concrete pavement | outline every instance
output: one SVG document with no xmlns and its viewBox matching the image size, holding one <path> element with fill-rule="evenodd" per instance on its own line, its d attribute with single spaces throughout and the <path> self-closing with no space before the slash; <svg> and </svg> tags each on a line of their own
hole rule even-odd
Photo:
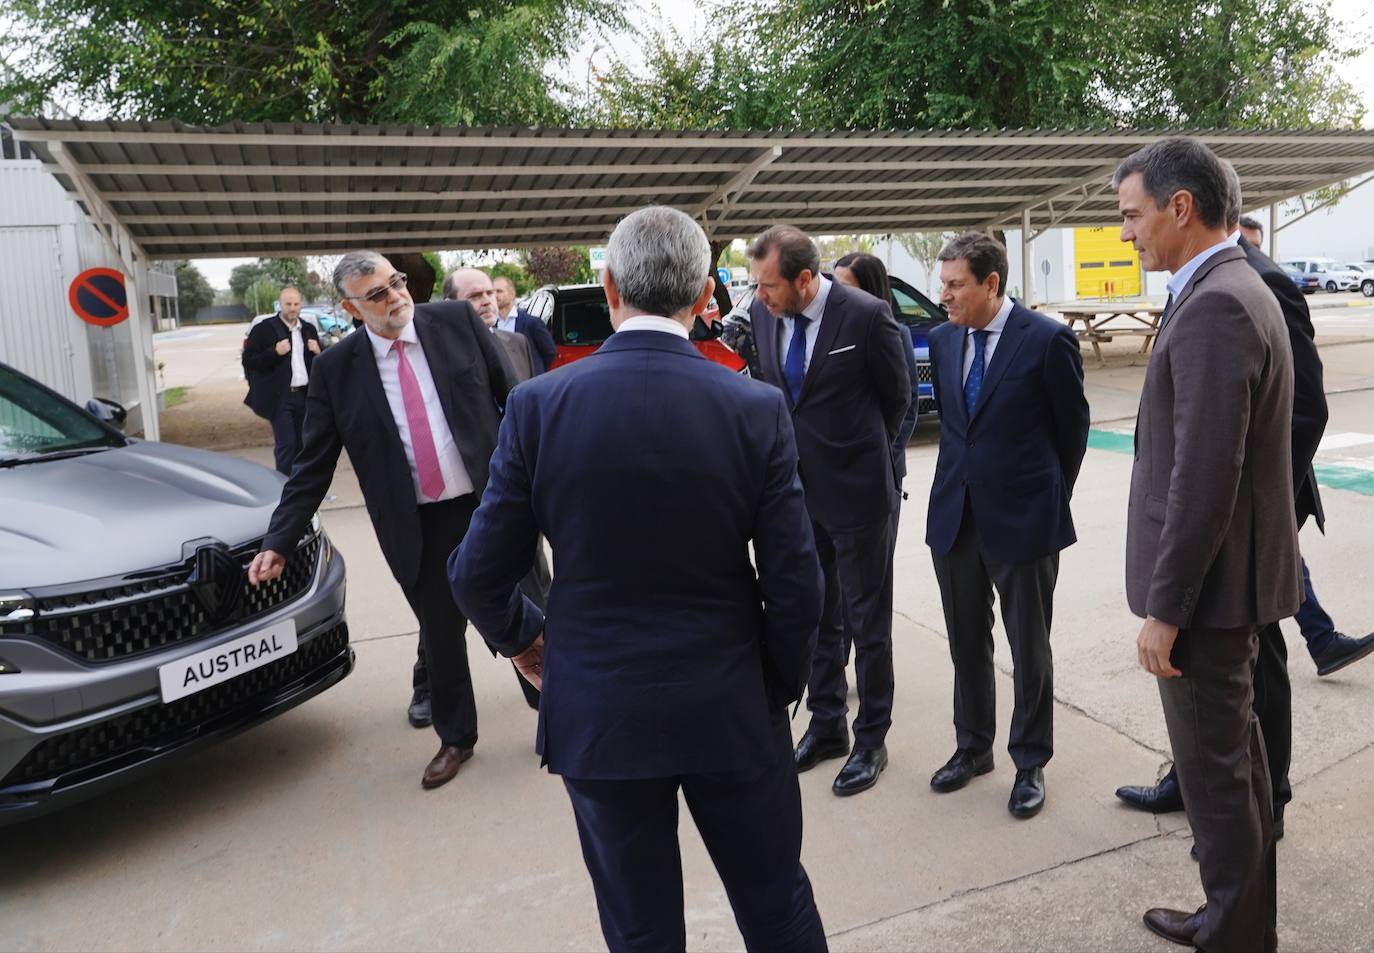
<svg viewBox="0 0 1374 953">
<path fill-rule="evenodd" d="M 467 636 L 482 723 L 477 755 L 446 788 L 422 792 L 418 776 L 438 742 L 404 723 L 417 627 L 378 550 L 346 460 L 323 513 L 328 532 L 349 563 L 349 618 L 359 666 L 342 684 L 279 719 L 95 802 L 0 833 L 0 947 L 7 949 L 502 950 L 602 948 L 595 910 L 565 794 L 533 754 L 534 715 L 524 706 L 508 664 L 492 660 L 474 634 Z M 1047 769 L 1048 805 L 1039 818 L 1016 822 L 1004 808 L 1014 772 L 999 742 L 997 770 L 954 795 L 933 795 L 927 778 L 953 750 L 950 662 L 924 531 L 924 500 L 935 462 L 935 427 L 923 424 L 907 455 L 911 472 L 897 550 L 895 642 L 897 695 L 888 771 L 876 789 L 851 799 L 834 798 L 828 788 L 840 762 L 829 762 L 801 777 L 806 823 L 804 857 L 833 947 L 844 950 L 1169 950 L 1138 922 L 1144 907 L 1161 903 L 1189 908 L 1202 900 L 1184 818 L 1144 816 L 1116 804 L 1115 786 L 1153 781 L 1169 756 L 1154 682 L 1136 667 L 1133 644 L 1138 622 L 1126 611 L 1121 572 L 1129 458 L 1112 432 L 1129 432 L 1143 367 L 1111 367 L 1087 372 L 1097 430 L 1073 504 L 1081 542 L 1064 553 L 1056 606 L 1056 757 Z M 1291 950 L 1374 950 L 1368 851 L 1374 824 L 1374 659 L 1319 681 L 1292 623 L 1286 625 L 1294 690 L 1294 800 L 1279 853 L 1281 947 Z M 1368 527 L 1374 519 L 1374 488 L 1323 489 L 1329 520 L 1326 537 L 1307 529 L 1302 539 L 1318 591 L 1339 625 L 1358 635 L 1374 627 Z M 1374 342 L 1322 347 L 1332 395 L 1332 432 L 1357 435 L 1323 453 L 1323 464 L 1347 466 L 1374 442 Z M 741 943 L 717 879 L 685 811 L 682 827 L 689 947 L 698 950 L 738 949 Z M 1009 723 L 1009 656 L 998 634 L 1000 731 Z M 207 352 L 207 384 L 233 362 Z M 270 466 L 270 447 L 236 451 Z"/>
</svg>

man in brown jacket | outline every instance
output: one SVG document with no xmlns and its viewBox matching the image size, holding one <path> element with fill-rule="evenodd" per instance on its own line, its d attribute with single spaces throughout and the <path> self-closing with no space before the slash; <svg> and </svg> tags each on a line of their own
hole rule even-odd
<svg viewBox="0 0 1374 953">
<path fill-rule="evenodd" d="M 1187 816 L 1195 838 L 1206 902 L 1195 914 L 1155 908 L 1145 914 L 1146 927 L 1170 940 L 1208 950 L 1275 950 L 1275 862 L 1270 781 L 1260 729 L 1250 706 L 1259 627 L 1293 614 L 1301 599 L 1290 441 L 1293 381 L 1291 349 L 1278 303 L 1228 236 L 1225 219 L 1232 185 L 1221 161 L 1196 139 L 1174 138 L 1151 144 L 1124 161 L 1114 175 L 1123 222 L 1121 240 L 1133 242 L 1148 270 L 1171 271 L 1170 296 L 1142 391 L 1128 512 L 1126 578 L 1129 608 L 1145 620 L 1137 640 L 1139 662 L 1157 679 Z"/>
</svg>

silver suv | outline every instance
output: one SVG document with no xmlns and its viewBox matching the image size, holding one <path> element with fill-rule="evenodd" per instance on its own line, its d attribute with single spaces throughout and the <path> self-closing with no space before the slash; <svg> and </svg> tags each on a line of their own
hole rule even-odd
<svg viewBox="0 0 1374 953">
<path fill-rule="evenodd" d="M 170 756 L 226 737 L 292 708 L 343 679 L 355 664 L 344 617 L 345 567 L 316 519 L 289 558 L 285 573 L 273 583 L 250 587 L 244 572 L 265 533 L 283 481 L 277 473 L 241 459 L 174 445 L 131 439 L 35 381 L 0 363 L 0 824 L 42 813 L 129 778 Z"/>
</svg>

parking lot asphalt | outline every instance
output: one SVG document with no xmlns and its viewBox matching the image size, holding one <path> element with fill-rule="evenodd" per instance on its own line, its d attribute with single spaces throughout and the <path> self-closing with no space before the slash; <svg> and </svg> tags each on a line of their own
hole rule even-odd
<svg viewBox="0 0 1374 953">
<path fill-rule="evenodd" d="M 507 950 L 604 948 L 563 786 L 540 769 L 533 748 L 534 722 L 505 663 L 492 660 L 474 633 L 467 635 L 482 732 L 476 755 L 451 784 L 422 792 L 418 777 L 438 742 L 404 721 L 417 625 L 379 553 L 351 469 L 344 460 L 324 509 L 325 525 L 348 564 L 348 614 L 359 665 L 344 683 L 281 718 L 93 802 L 0 833 L 0 949 Z M 1014 770 L 999 743 L 996 771 L 952 795 L 933 795 L 927 779 L 953 750 L 950 661 L 924 529 L 925 494 L 934 470 L 938 424 L 922 424 L 907 453 L 910 472 L 897 549 L 894 633 L 897 689 L 888 771 L 873 791 L 839 800 L 828 789 L 839 762 L 827 762 L 801 778 L 806 824 L 804 858 L 833 948 L 845 950 L 1168 950 L 1139 924 L 1145 906 L 1192 908 L 1203 900 L 1182 815 L 1149 816 L 1121 808 L 1112 793 L 1119 784 L 1153 782 L 1169 757 L 1155 682 L 1137 668 L 1133 642 L 1139 623 L 1124 607 L 1123 554 L 1130 433 L 1143 366 L 1126 364 L 1087 371 L 1095 429 L 1073 504 L 1080 542 L 1063 553 L 1054 624 L 1056 755 L 1046 770 L 1048 805 L 1033 821 L 1015 821 L 1005 809 Z M 1374 827 L 1374 659 L 1319 681 L 1294 625 L 1286 623 L 1294 701 L 1294 798 L 1279 851 L 1280 948 L 1292 950 L 1374 950 L 1368 852 Z M 1340 486 L 1323 486 L 1328 533 L 1307 527 L 1301 539 L 1320 598 L 1344 631 L 1360 636 L 1374 627 L 1369 528 L 1374 522 L 1374 341 L 1325 334 L 1318 323 L 1333 417 L 1318 468 Z M 690 949 L 736 949 L 742 946 L 720 886 L 692 825 L 681 828 Z M 166 343 L 168 371 L 229 392 L 234 354 L 212 336 Z M 1010 655 L 998 634 L 999 731 L 1010 723 Z M 256 445 L 232 451 L 270 466 L 271 447 Z"/>
</svg>

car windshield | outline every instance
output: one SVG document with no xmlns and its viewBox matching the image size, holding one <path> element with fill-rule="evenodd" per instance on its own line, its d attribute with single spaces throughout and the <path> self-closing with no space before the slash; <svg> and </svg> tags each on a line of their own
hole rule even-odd
<svg viewBox="0 0 1374 953">
<path fill-rule="evenodd" d="M 0 365 L 0 465 L 45 457 L 53 454 L 103 449 L 124 446 L 122 438 L 103 427 L 78 408 L 30 380 Z"/>
</svg>

